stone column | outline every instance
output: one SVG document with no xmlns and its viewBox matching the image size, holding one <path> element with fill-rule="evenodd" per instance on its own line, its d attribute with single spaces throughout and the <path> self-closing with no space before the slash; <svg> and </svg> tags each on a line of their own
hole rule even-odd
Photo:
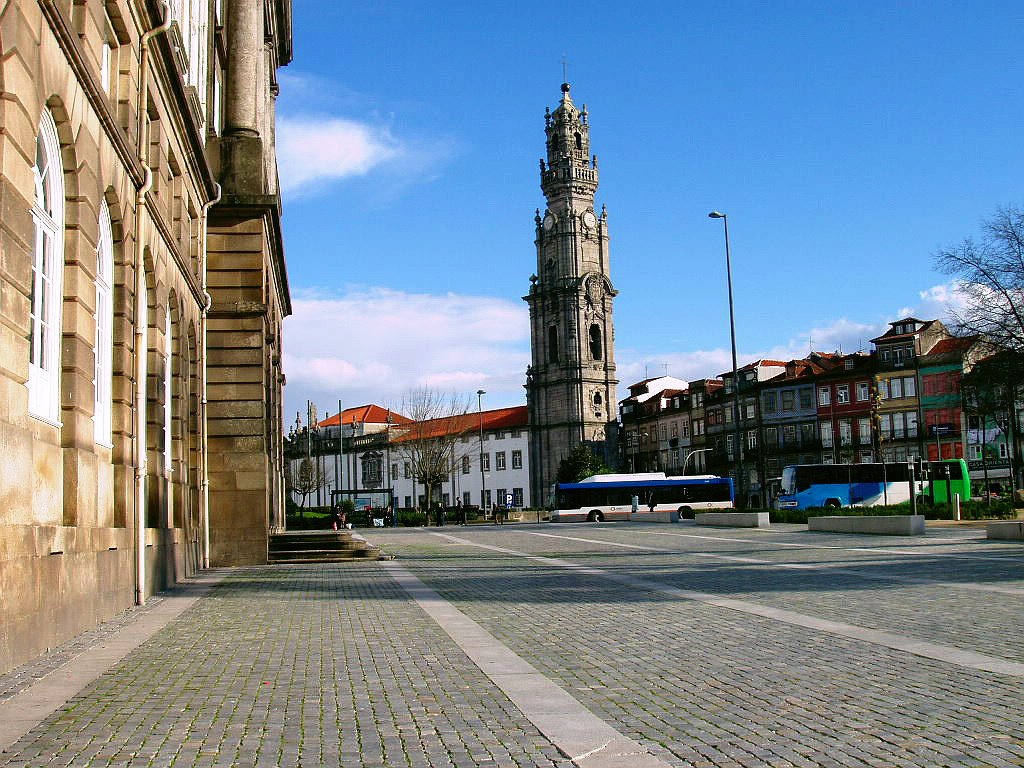
<svg viewBox="0 0 1024 768">
<path fill-rule="evenodd" d="M 225 101 L 225 135 L 259 136 L 258 120 L 260 89 L 264 84 L 262 80 L 264 49 L 264 4 L 262 0 L 228 0 L 228 37 L 229 43 Z"/>
</svg>

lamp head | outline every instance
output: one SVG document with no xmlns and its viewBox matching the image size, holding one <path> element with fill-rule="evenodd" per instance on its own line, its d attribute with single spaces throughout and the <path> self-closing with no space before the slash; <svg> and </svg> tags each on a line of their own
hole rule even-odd
<svg viewBox="0 0 1024 768">
<path fill-rule="evenodd" d="M 716 219 L 721 218 L 725 218 L 727 215 L 718 211 L 713 211 L 708 214 L 708 217 Z"/>
<path fill-rule="evenodd" d="M 481 396 L 487 393 L 483 390 L 481 389 L 477 391 L 478 396 Z"/>
</svg>

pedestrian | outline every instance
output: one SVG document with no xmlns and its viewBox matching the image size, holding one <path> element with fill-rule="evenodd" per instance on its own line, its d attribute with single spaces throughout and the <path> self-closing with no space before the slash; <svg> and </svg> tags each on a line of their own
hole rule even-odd
<svg viewBox="0 0 1024 768">
<path fill-rule="evenodd" d="M 340 503 L 334 505 L 332 512 L 332 528 L 336 531 L 343 527 L 344 523 L 344 516 Z"/>
</svg>

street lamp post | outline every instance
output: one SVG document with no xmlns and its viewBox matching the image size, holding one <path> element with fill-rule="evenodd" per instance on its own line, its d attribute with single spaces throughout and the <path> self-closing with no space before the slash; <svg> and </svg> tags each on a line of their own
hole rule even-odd
<svg viewBox="0 0 1024 768">
<path fill-rule="evenodd" d="M 486 520 L 485 497 L 485 479 L 483 458 L 484 454 L 483 447 L 483 432 L 482 409 L 482 396 L 487 393 L 481 389 L 477 391 L 478 401 L 479 435 L 479 458 L 481 489 L 481 509 L 484 517 Z"/>
<path fill-rule="evenodd" d="M 735 446 L 737 461 L 738 496 L 745 507 L 743 453 L 741 440 L 740 417 L 740 383 L 738 377 L 733 295 L 730 246 L 727 214 L 716 211 L 708 213 L 709 218 L 722 219 L 724 227 L 728 292 L 730 333 L 731 341 L 732 373 L 734 392 L 734 408 Z"/>
</svg>

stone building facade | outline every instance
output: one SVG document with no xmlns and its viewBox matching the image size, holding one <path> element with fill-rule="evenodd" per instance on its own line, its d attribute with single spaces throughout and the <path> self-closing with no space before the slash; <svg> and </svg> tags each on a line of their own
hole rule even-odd
<svg viewBox="0 0 1024 768">
<path fill-rule="evenodd" d="M 273 130 L 274 71 L 292 57 L 289 0 L 189 0 L 0 0 L 0 207 L 0 557 L 3 573 L 0 672 L 105 619 L 207 565 L 266 562 L 266 539 L 281 502 L 280 327 L 289 307 L 281 238 Z"/>
<path fill-rule="evenodd" d="M 537 265 L 526 300 L 530 312 L 532 360 L 527 373 L 527 402 L 531 429 L 530 450 L 532 498 L 545 501 L 560 463 L 577 445 L 587 444 L 612 465 L 618 453 L 614 444 L 617 420 L 616 371 L 614 356 L 613 300 L 617 293 L 610 278 L 608 212 L 595 213 L 595 195 L 599 181 L 597 157 L 590 155 L 589 119 L 586 107 L 579 111 L 570 97 L 570 86 L 563 82 L 561 104 L 545 114 L 546 160 L 540 160 L 541 187 L 546 199 L 546 210 L 535 215 L 535 238 Z"/>
</svg>

